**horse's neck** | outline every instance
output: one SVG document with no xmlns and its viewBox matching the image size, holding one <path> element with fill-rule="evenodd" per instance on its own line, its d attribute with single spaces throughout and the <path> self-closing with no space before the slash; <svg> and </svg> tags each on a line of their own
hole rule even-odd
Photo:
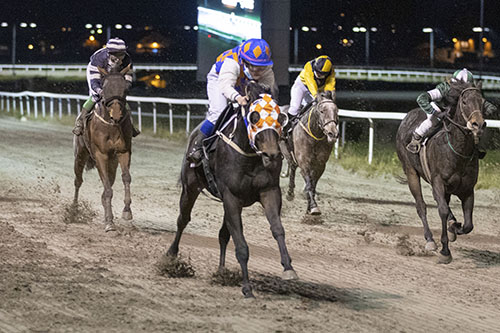
<svg viewBox="0 0 500 333">
<path fill-rule="evenodd" d="M 251 153 L 253 150 L 250 145 L 248 136 L 248 132 L 244 121 L 239 115 L 235 118 L 236 120 L 236 129 L 233 124 L 234 120 L 233 119 L 232 123 L 223 130 L 224 134 L 228 137 L 233 136 L 233 140 L 243 151 Z"/>
<path fill-rule="evenodd" d="M 301 119 L 302 123 L 306 126 L 306 128 L 310 129 L 311 133 L 317 137 L 323 136 L 322 135 L 322 130 L 319 123 L 319 117 L 317 112 L 316 111 L 317 105 L 312 105 L 304 114 Z"/>
<path fill-rule="evenodd" d="M 464 132 L 464 129 L 458 128 L 455 124 L 448 123 L 447 125 L 449 142 L 453 147 L 456 150 L 465 155 L 471 155 L 474 149 L 474 141 L 473 137 L 470 132 Z M 464 119 L 460 113 L 460 111 L 457 107 L 455 111 L 455 116 L 453 117 L 453 121 L 461 126 L 466 127 L 466 124 L 463 124 Z"/>
</svg>

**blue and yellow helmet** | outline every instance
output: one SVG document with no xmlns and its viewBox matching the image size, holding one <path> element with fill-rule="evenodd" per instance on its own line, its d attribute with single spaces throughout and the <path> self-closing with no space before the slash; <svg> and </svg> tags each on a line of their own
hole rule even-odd
<svg viewBox="0 0 500 333">
<path fill-rule="evenodd" d="M 250 64 L 256 66 L 266 66 L 273 65 L 273 61 L 271 59 L 271 52 L 270 48 L 268 44 L 265 40 L 261 39 L 249 39 L 241 44 L 239 52 L 239 57 Z"/>
</svg>

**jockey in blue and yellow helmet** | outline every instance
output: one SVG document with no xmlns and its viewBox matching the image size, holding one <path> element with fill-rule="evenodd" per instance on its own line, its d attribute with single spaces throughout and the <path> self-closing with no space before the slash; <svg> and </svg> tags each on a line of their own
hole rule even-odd
<svg viewBox="0 0 500 333">
<path fill-rule="evenodd" d="M 188 155 L 188 160 L 193 163 L 197 163 L 201 157 L 202 140 L 206 137 L 211 135 L 215 124 L 218 118 L 227 105 L 228 101 L 235 102 L 241 105 L 247 105 L 247 100 L 245 94 L 245 89 L 250 80 L 257 81 L 271 87 L 273 96 L 277 94 L 277 87 L 272 67 L 273 63 L 271 59 L 271 50 L 267 42 L 262 39 L 250 39 L 231 49 L 226 51 L 219 55 L 207 76 L 207 93 L 209 101 L 209 107 L 206 118 L 202 124 L 195 140 L 192 151 Z"/>
</svg>

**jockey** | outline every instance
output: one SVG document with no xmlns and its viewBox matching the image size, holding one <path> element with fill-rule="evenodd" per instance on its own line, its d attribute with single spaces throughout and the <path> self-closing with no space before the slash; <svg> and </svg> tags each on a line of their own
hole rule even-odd
<svg viewBox="0 0 500 333">
<path fill-rule="evenodd" d="M 431 132 L 431 128 L 436 128 L 446 115 L 446 111 L 442 111 L 447 105 L 447 95 L 450 90 L 450 84 L 449 80 L 444 82 L 440 83 L 433 89 L 420 94 L 417 98 L 417 102 L 421 109 L 427 114 L 427 118 L 414 130 L 411 141 L 407 146 L 407 150 L 413 153 L 418 153 L 420 150 L 421 144 L 426 137 Z M 464 69 L 455 71 L 450 81 L 461 81 L 469 83 L 473 83 L 473 74 L 465 68 Z M 483 109 L 484 107 L 484 115 L 489 116 L 496 112 L 496 106 L 484 99 Z M 482 156 L 484 157 L 485 152 L 482 152 Z"/>
<path fill-rule="evenodd" d="M 219 55 L 207 76 L 207 92 L 209 103 L 209 107 L 206 118 L 203 122 L 195 138 L 192 150 L 187 157 L 190 162 L 195 163 L 200 162 L 202 155 L 202 143 L 203 139 L 211 135 L 213 131 L 216 121 L 227 105 L 228 101 L 235 102 L 242 106 L 246 105 L 248 101 L 245 95 L 245 89 L 250 80 L 254 80 L 271 87 L 273 96 L 277 96 L 277 88 L 272 67 L 273 63 L 271 59 L 271 51 L 267 42 L 262 39 L 250 39 L 232 49 L 226 51 Z"/>
<path fill-rule="evenodd" d="M 98 66 L 109 72 L 116 67 L 119 72 L 130 64 L 130 68 L 132 68 L 132 64 L 130 56 L 126 51 L 127 47 L 124 41 L 118 38 L 112 38 L 107 42 L 106 47 L 99 49 L 90 57 L 90 61 L 87 67 L 87 81 L 90 93 L 90 96 L 84 104 L 81 113 L 77 118 L 73 134 L 80 136 L 83 132 L 83 124 L 88 114 L 93 108 L 96 102 L 98 102 L 102 97 L 102 75 L 99 71 Z M 128 80 L 129 86 L 132 84 L 132 75 L 128 73 L 124 75 L 127 82 Z M 137 136 L 140 132 L 133 126 L 133 137 Z M 127 108 L 129 109 L 128 103 Z"/>
<path fill-rule="evenodd" d="M 294 118 L 298 115 L 302 105 L 311 102 L 316 96 L 318 92 L 329 91 L 335 91 L 335 73 L 330 56 L 322 55 L 306 63 L 303 69 L 297 77 L 291 89 L 291 98 L 288 113 L 290 120 Z"/>
</svg>

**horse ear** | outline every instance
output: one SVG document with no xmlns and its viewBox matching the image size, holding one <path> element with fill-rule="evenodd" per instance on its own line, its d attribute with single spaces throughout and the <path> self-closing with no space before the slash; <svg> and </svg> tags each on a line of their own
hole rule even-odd
<svg viewBox="0 0 500 333">
<path fill-rule="evenodd" d="M 105 69 L 101 67 L 97 67 L 99 72 L 103 75 L 106 76 L 110 74 L 105 70 Z"/>
<path fill-rule="evenodd" d="M 481 80 L 476 83 L 476 87 L 481 90 L 482 88 L 482 80 Z"/>
<path fill-rule="evenodd" d="M 119 72 L 123 75 L 127 74 L 130 70 L 131 68 L 131 64 L 130 64 L 124 68 Z"/>
<path fill-rule="evenodd" d="M 330 92 L 330 97 L 332 101 L 336 103 L 336 92 L 337 91 L 333 90 L 331 91 Z"/>
</svg>

